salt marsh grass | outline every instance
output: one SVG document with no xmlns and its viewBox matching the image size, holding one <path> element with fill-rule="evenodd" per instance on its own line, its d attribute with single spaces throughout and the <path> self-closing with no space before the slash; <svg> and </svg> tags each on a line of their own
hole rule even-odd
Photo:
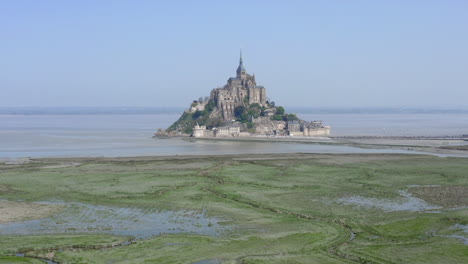
<svg viewBox="0 0 468 264">
<path fill-rule="evenodd" d="M 59 212 L 53 211 L 37 220 L 19 219 L 4 225 L 20 225 L 32 220 L 42 224 L 40 231 L 24 224 L 20 232 L 6 232 L 1 228 L 0 257 L 12 263 L 24 263 L 27 258 L 14 257 L 15 253 L 22 252 L 28 255 L 51 258 L 60 263 L 197 263 L 314 263 L 465 263 L 468 259 L 468 248 L 463 242 L 467 235 L 464 228 L 468 223 L 468 201 L 464 191 L 468 186 L 468 161 L 463 158 L 442 158 L 421 155 L 363 154 L 326 155 L 314 154 L 273 154 L 267 155 L 237 155 L 194 157 L 178 157 L 41 159 L 18 165 L 0 164 L 0 199 L 25 202 L 32 205 L 46 201 L 68 205 Z M 405 199 L 424 204 L 417 211 L 403 206 L 397 210 L 389 210 L 384 205 L 404 204 Z M 153 214 L 168 214 L 167 218 L 151 218 Z M 371 206 L 363 206 L 361 201 L 374 202 Z M 125 232 L 142 229 L 144 234 Z M 75 166 L 59 166 L 71 163 L 81 163 Z"/>
</svg>

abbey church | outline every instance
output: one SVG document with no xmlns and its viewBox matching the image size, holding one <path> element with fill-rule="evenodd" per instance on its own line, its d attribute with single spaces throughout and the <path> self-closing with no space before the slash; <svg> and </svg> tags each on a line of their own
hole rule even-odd
<svg viewBox="0 0 468 264">
<path fill-rule="evenodd" d="M 236 107 L 248 104 L 249 105 L 257 103 L 261 106 L 266 106 L 266 89 L 262 86 L 257 86 L 255 78 L 255 75 L 249 75 L 246 71 L 243 64 L 242 54 L 241 53 L 239 65 L 236 72 L 236 77 L 232 77 L 228 79 L 227 83 L 224 87 L 212 89 L 210 98 L 215 102 L 218 109 L 222 112 L 224 120 L 226 121 L 234 119 L 234 111 Z"/>
<path fill-rule="evenodd" d="M 248 74 L 243 64 L 242 52 L 235 77 L 230 77 L 224 86 L 212 89 L 209 97 L 202 97 L 192 102 L 190 106 L 175 123 L 165 130 L 160 129 L 155 136 L 182 136 L 205 137 L 238 137 L 261 136 L 293 136 L 297 137 L 326 136 L 330 135 L 330 127 L 326 126 L 320 121 L 313 121 L 309 122 L 302 120 L 292 113 L 287 113 L 283 107 L 275 105 L 275 103 L 267 100 L 266 89 L 262 86 L 257 85 L 255 75 Z"/>
</svg>

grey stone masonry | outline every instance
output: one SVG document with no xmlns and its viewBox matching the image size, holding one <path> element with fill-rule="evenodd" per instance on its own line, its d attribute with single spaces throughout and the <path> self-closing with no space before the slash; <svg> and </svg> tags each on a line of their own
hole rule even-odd
<svg viewBox="0 0 468 264">
<path fill-rule="evenodd" d="M 257 103 L 262 106 L 266 105 L 266 89 L 262 86 L 257 86 L 255 78 L 255 75 L 251 75 L 247 73 L 243 65 L 242 55 L 240 59 L 239 65 L 236 72 L 236 77 L 232 77 L 228 79 L 227 84 L 222 87 L 216 88 L 211 91 L 210 99 L 213 99 L 217 107 L 222 113 L 224 121 L 229 121 L 235 119 L 234 114 L 235 107 L 249 105 L 255 103 Z"/>
</svg>

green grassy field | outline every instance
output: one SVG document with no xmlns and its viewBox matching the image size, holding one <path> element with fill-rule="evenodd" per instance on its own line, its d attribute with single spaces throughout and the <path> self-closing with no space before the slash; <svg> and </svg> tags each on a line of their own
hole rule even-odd
<svg viewBox="0 0 468 264">
<path fill-rule="evenodd" d="M 59 202 L 63 204 L 86 204 L 108 208 L 134 208 L 142 212 L 151 210 L 195 212 L 217 220 L 222 231 L 216 235 L 179 232 L 167 232 L 149 238 L 132 240 L 128 245 L 119 245 L 130 237 L 113 233 L 111 228 L 86 232 L 75 232 L 71 229 L 62 232 L 34 234 L 0 234 L 0 263 L 41 263 L 39 259 L 15 257 L 15 253 L 51 259 L 59 263 L 197 263 L 206 264 L 217 263 L 468 263 L 468 247 L 461 238 L 468 236 L 460 227 L 468 225 L 468 158 L 442 158 L 420 155 L 368 154 L 331 155 L 321 154 L 270 154 L 193 157 L 168 157 L 45 159 L 17 165 L 0 164 L 0 200 L 29 202 L 33 208 L 36 202 Z M 74 211 L 68 208 L 66 219 L 73 217 Z M 67 167 L 72 161 L 80 164 Z M 8 224 L 0 225 L 0 231 Z M 51 219 L 60 219 L 52 214 Z"/>
</svg>

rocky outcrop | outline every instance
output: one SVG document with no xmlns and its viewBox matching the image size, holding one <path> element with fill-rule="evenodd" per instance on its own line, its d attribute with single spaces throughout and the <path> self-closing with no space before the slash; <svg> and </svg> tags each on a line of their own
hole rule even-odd
<svg viewBox="0 0 468 264">
<path fill-rule="evenodd" d="M 222 87 L 214 88 L 211 92 L 210 97 L 201 98 L 192 102 L 190 106 L 175 123 L 165 130 L 158 131 L 157 136 L 186 136 L 191 135 L 195 137 L 237 137 L 257 135 L 271 136 L 275 135 L 282 136 L 328 136 L 330 133 L 330 127 L 325 127 L 321 121 L 307 122 L 298 118 L 295 114 L 287 114 L 284 108 L 280 106 L 276 106 L 274 102 L 268 102 L 266 95 L 266 89 L 262 86 L 258 86 L 256 82 L 255 75 L 248 74 L 244 67 L 241 55 L 239 65 L 236 71 L 236 77 L 232 77 L 228 79 L 227 84 Z"/>
</svg>

